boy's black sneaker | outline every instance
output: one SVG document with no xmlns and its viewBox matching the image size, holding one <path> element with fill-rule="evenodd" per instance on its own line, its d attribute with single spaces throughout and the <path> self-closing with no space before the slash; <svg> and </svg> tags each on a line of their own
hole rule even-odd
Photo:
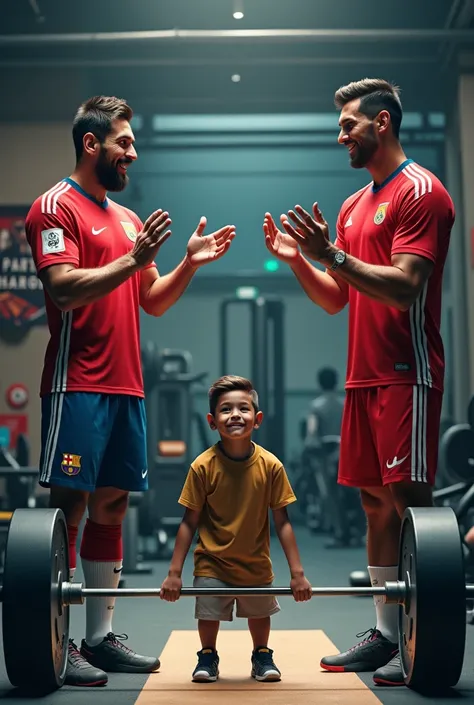
<svg viewBox="0 0 474 705">
<path fill-rule="evenodd" d="M 273 661 L 273 651 L 267 647 L 259 647 L 252 652 L 252 667 L 251 676 L 258 681 L 265 682 L 270 681 L 272 682 L 281 680 L 281 673 Z"/>
<path fill-rule="evenodd" d="M 92 647 L 82 640 L 80 653 L 90 664 L 107 672 L 134 673 L 149 673 L 158 670 L 160 666 L 159 658 L 139 655 L 124 645 L 122 641 L 128 639 L 128 635 L 116 635 L 110 631 L 106 636 L 101 643 Z"/>
<path fill-rule="evenodd" d="M 215 682 L 219 676 L 219 658 L 216 650 L 208 648 L 205 648 L 198 652 L 197 651 L 198 663 L 192 675 L 192 680 L 195 682 Z"/>
<path fill-rule="evenodd" d="M 332 656 L 325 657 L 321 660 L 320 664 L 323 669 L 333 672 L 355 672 L 374 671 L 387 664 L 395 656 L 398 651 L 398 644 L 390 641 L 383 636 L 379 630 L 373 628 L 357 635 L 358 639 L 368 634 L 370 635 L 350 649 L 340 654 Z"/>
<path fill-rule="evenodd" d="M 399 652 L 384 666 L 377 669 L 373 675 L 373 680 L 377 685 L 386 686 L 404 686 L 405 682 L 403 676 L 401 664 L 400 654 Z"/>
<path fill-rule="evenodd" d="M 107 674 L 103 671 L 93 666 L 82 656 L 73 640 L 69 638 L 67 665 L 66 672 L 65 685 L 86 687 L 103 686 L 107 684 L 108 680 Z"/>
</svg>

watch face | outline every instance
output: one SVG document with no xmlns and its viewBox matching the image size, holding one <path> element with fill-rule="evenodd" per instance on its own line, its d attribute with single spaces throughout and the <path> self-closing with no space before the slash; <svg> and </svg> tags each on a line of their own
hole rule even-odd
<svg viewBox="0 0 474 705">
<path fill-rule="evenodd" d="M 343 252 L 337 252 L 335 256 L 335 259 L 338 264 L 342 264 L 344 262 L 345 258 L 345 256 Z"/>
</svg>

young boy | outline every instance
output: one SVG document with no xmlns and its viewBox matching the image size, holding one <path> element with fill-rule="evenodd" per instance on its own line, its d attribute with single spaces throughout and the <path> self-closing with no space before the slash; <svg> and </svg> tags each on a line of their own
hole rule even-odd
<svg viewBox="0 0 474 705">
<path fill-rule="evenodd" d="M 225 376 L 216 381 L 209 390 L 210 412 L 207 417 L 211 429 L 218 431 L 221 441 L 204 452 L 192 463 L 179 500 L 186 508 L 177 536 L 168 576 L 163 582 L 160 598 L 174 602 L 180 597 L 182 569 L 194 535 L 198 528 L 198 542 L 194 554 L 194 586 L 211 588 L 245 586 L 270 587 L 274 578 L 270 556 L 269 507 L 272 511 L 277 534 L 288 561 L 291 577 L 290 586 L 296 601 L 306 601 L 312 597 L 312 588 L 304 574 L 293 530 L 285 508 L 296 499 L 282 464 L 274 455 L 252 442 L 252 432 L 262 424 L 263 415 L 258 406 L 258 397 L 249 380 L 235 376 Z M 251 676 L 260 681 L 279 681 L 282 675 L 273 660 L 273 652 L 268 646 L 271 616 L 281 609 L 274 596 L 224 597 L 197 597 L 195 611 L 202 648 L 198 653 L 198 663 L 192 675 L 193 680 L 199 682 L 215 682 L 219 674 L 219 661 L 216 644 L 220 621 L 232 621 L 234 601 L 237 606 L 236 615 L 247 619 L 253 643 Z"/>
</svg>

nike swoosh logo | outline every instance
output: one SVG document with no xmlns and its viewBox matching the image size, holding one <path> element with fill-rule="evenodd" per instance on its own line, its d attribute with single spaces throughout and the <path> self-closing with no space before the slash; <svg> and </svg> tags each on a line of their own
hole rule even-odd
<svg viewBox="0 0 474 705">
<path fill-rule="evenodd" d="M 141 475 L 142 473 L 142 476 L 143 480 L 146 476 L 148 472 L 148 469 L 144 471 L 142 471 Z"/>
<path fill-rule="evenodd" d="M 391 463 L 390 464 L 387 460 L 386 465 L 388 469 L 401 465 L 408 457 L 408 455 L 407 454 L 405 457 L 399 460 L 398 460 L 396 455 Z"/>
<path fill-rule="evenodd" d="M 122 572 L 123 568 L 124 567 L 122 567 L 118 569 L 114 568 L 114 573 L 117 574 Z"/>
<path fill-rule="evenodd" d="M 102 232 L 108 227 L 106 226 L 98 230 L 93 227 L 92 230 L 92 234 L 94 235 L 98 235 Z"/>
</svg>

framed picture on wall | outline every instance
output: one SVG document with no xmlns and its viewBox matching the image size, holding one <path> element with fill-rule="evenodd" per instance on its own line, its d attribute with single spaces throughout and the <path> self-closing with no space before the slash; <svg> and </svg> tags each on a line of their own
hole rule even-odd
<svg viewBox="0 0 474 705">
<path fill-rule="evenodd" d="M 0 338 L 4 341 L 11 344 L 19 343 L 25 338 L 32 326 L 37 325 L 44 325 L 46 320 L 43 288 L 41 282 L 36 275 L 36 270 L 30 248 L 26 238 L 25 221 L 29 206 L 0 206 Z"/>
</svg>

